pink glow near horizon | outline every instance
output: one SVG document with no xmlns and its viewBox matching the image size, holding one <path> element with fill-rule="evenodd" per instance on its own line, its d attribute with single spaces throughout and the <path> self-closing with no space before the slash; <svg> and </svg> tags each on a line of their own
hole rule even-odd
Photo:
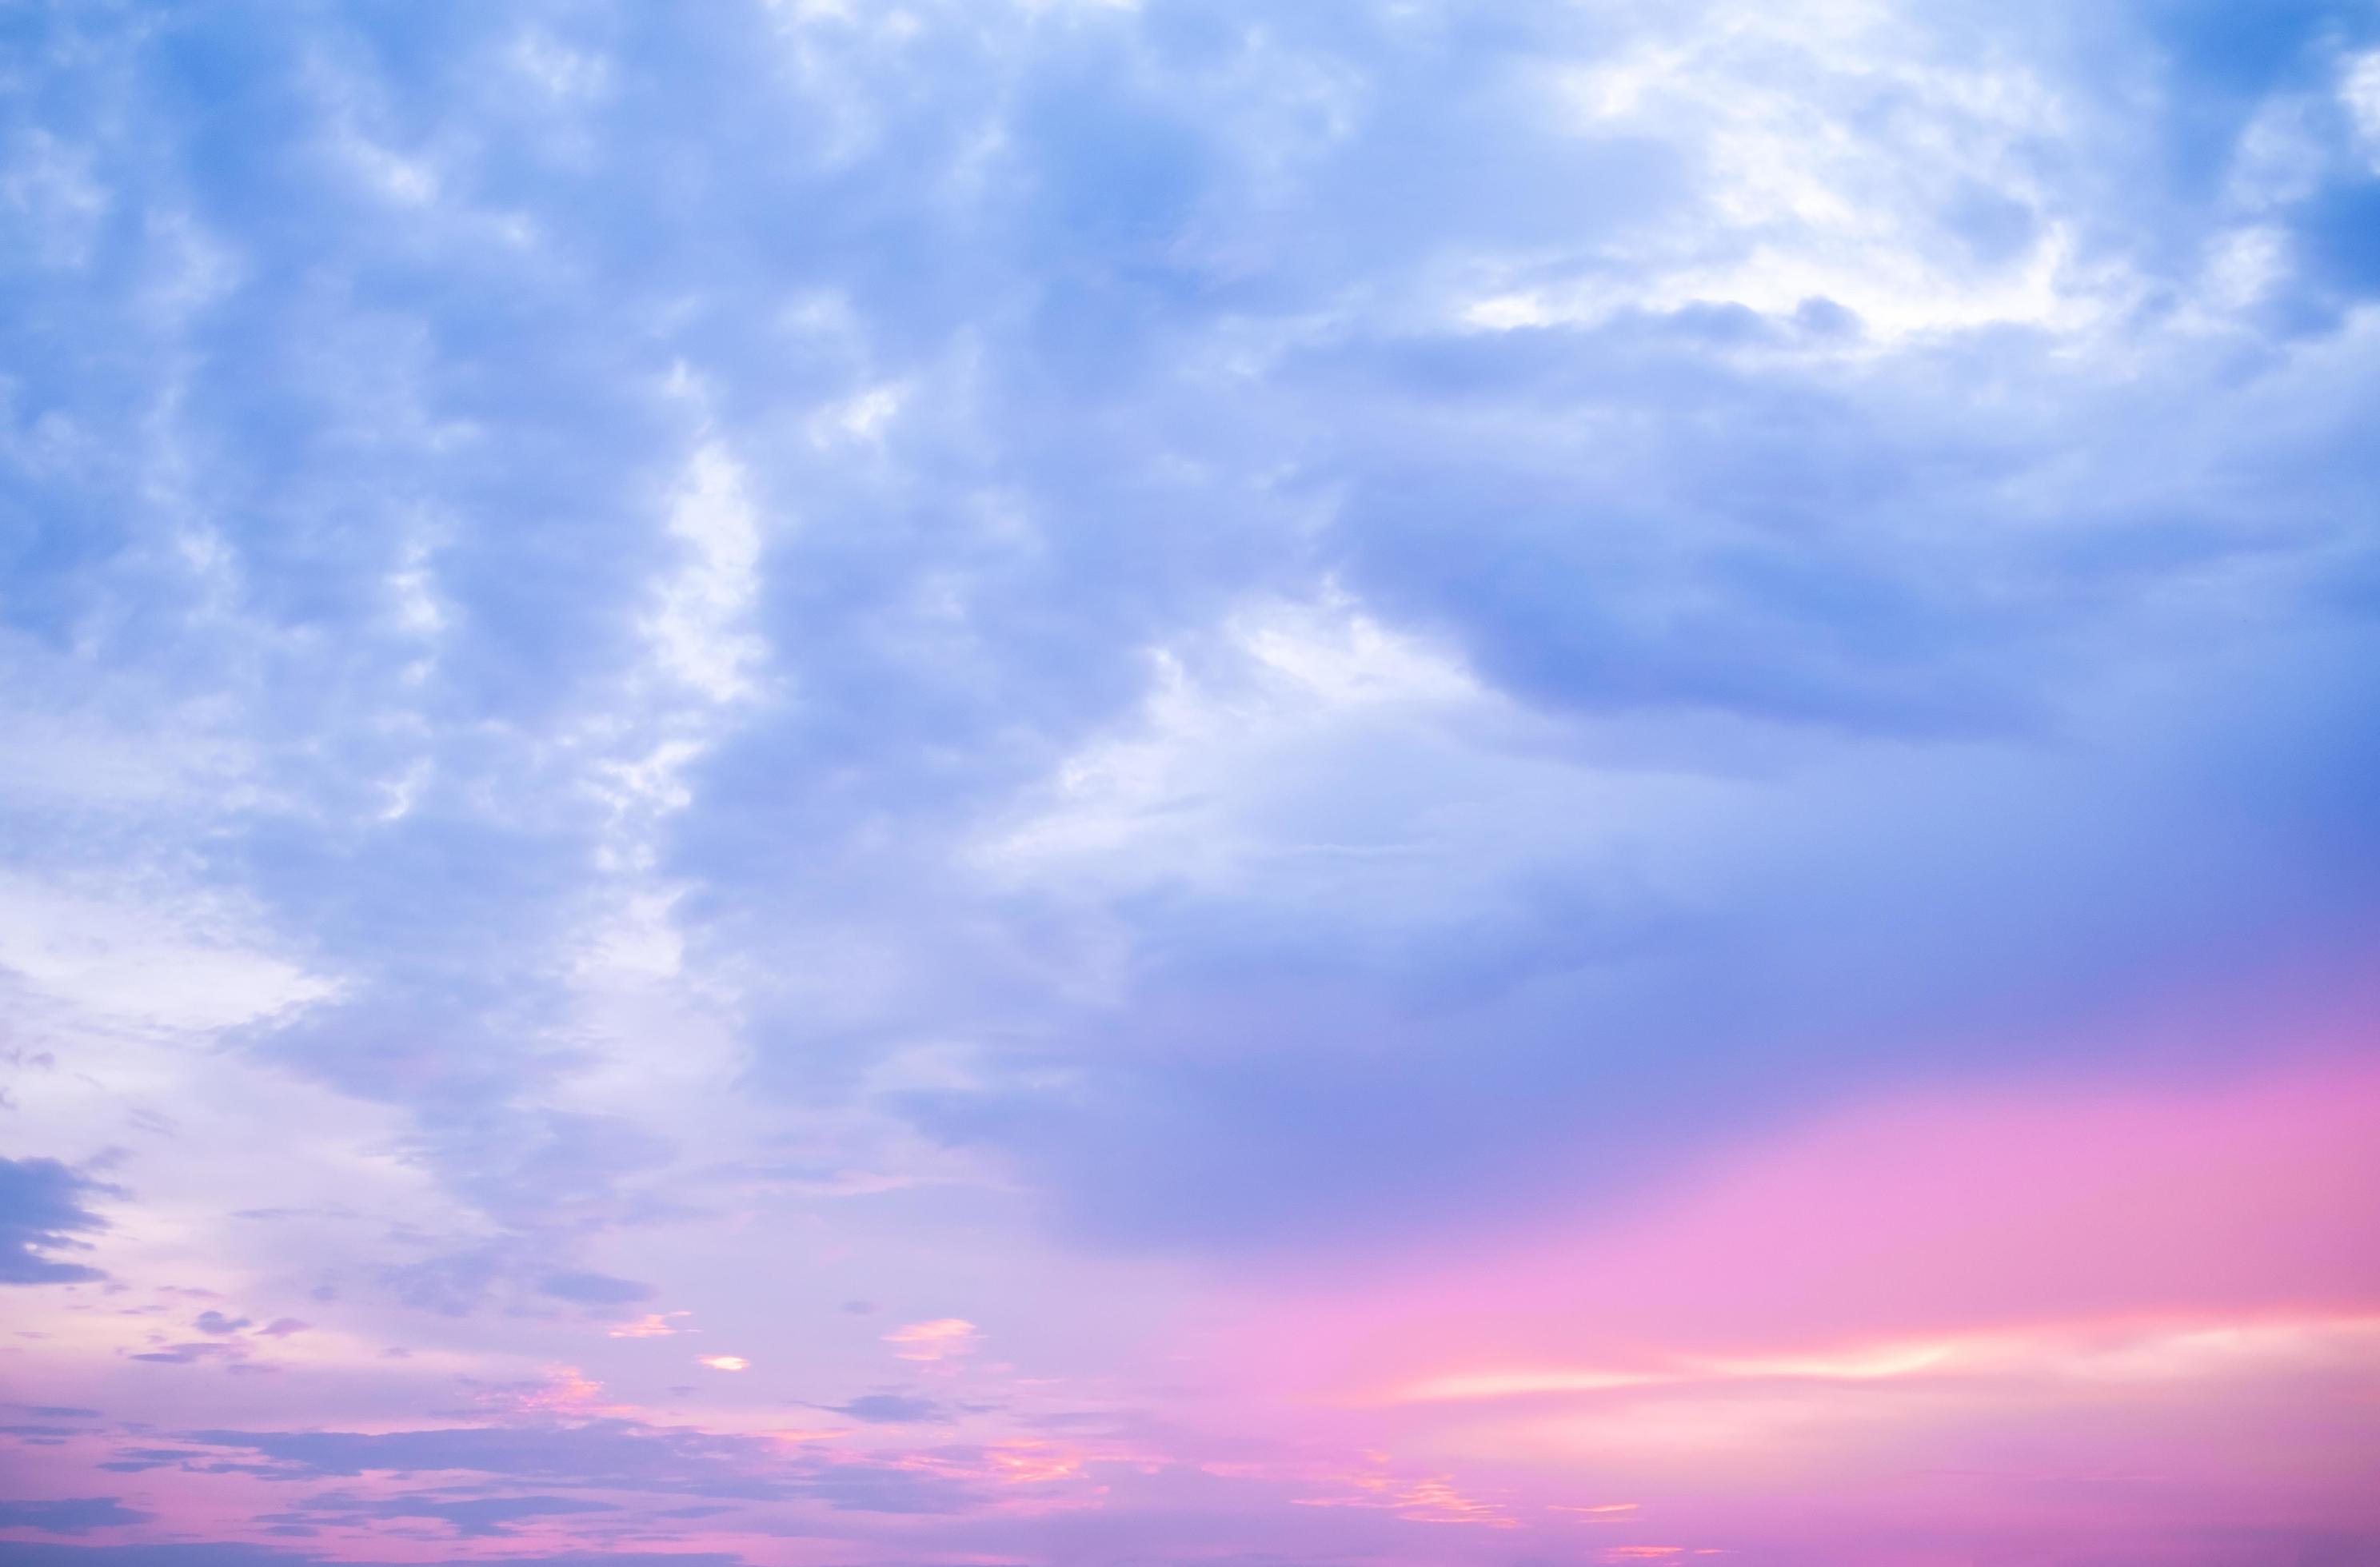
<svg viewBox="0 0 2380 1567">
<path fill-rule="evenodd" d="M 2252 1518 L 2281 1492 L 2307 1524 L 2347 1528 L 2371 1514 L 2370 1454 L 2380 1431 L 2380 1074 L 2351 1058 L 2196 1090 L 2119 1086 L 1900 1097 L 1861 1106 L 1715 1159 L 1650 1202 L 1582 1222 L 1542 1211 L 1506 1223 L 1492 1243 L 1445 1247 L 1424 1270 L 1362 1271 L 1288 1295 L 1259 1293 L 1222 1333 L 1256 1401 L 1280 1397 L 1316 1430 L 1395 1430 L 1400 1451 L 1515 1483 L 1541 1507 L 1564 1508 L 1579 1477 L 1645 1499 L 1621 1516 L 1690 1521 L 1733 1539 L 1767 1502 L 1844 1532 L 1864 1509 L 1997 1526 L 2117 1529 Z"/>
<path fill-rule="evenodd" d="M 919 1449 L 913 1434 L 761 1414 L 690 1423 L 624 1400 L 568 1367 L 488 1404 L 504 1422 L 615 1424 L 668 1441 L 763 1440 L 721 1460 L 764 1474 L 779 1452 L 810 1465 L 865 1464 L 984 1490 L 978 1514 L 1025 1520 L 1095 1515 L 1123 1476 L 1168 1488 L 1184 1473 L 1251 1488 L 1247 1503 L 1506 1536 L 1621 1531 L 1597 1560 L 1643 1561 L 1802 1537 L 1811 1549 L 1927 1519 L 1979 1531 L 2116 1539 L 2283 1512 L 2309 1526 L 2347 1527 L 2369 1513 L 2362 1441 L 2380 1435 L 2380 1073 L 2338 1058 L 2200 1090 L 2116 1086 L 1896 1096 L 1821 1117 L 1700 1162 L 1639 1202 L 1580 1221 L 1560 1205 L 1512 1216 L 1491 1238 L 1444 1247 L 1430 1268 L 1350 1258 L 1293 1287 L 1219 1284 L 1190 1336 L 1147 1344 L 1134 1379 L 1176 1365 L 1198 1386 L 1172 1437 L 1053 1439 L 993 1418 L 965 1440 Z M 969 1369 L 984 1342 L 975 1322 L 946 1317 L 881 1330 L 882 1353 L 990 1389 L 1032 1385 L 1020 1368 Z M 150 1503 L 240 1516 L 219 1484 L 174 1479 L 171 1468 L 142 1477 Z M 567 1517 L 511 1531 L 507 1550 L 580 1538 Z M 405 1561 L 377 1531 L 324 1549 Z M 745 1549 L 752 1542 L 723 1519 L 698 1537 Z M 388 1483 L 367 1473 L 343 1484 L 366 1506 Z M 637 1318 L 624 1331 L 650 1334 L 683 1313 Z M 743 1357 L 718 1354 L 702 1365 L 741 1372 Z"/>
</svg>

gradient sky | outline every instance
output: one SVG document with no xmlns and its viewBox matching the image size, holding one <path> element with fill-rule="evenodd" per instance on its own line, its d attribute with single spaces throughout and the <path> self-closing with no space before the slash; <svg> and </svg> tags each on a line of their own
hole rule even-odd
<svg viewBox="0 0 2380 1567">
<path fill-rule="evenodd" d="M 2380 1530 L 2380 6 L 2324 0 L 1718 0 L 187 4 L 16 0 L 0 7 L 0 1550 L 11 1567 L 255 1567 L 499 1561 L 638 1567 L 2370 1567 Z"/>
</svg>

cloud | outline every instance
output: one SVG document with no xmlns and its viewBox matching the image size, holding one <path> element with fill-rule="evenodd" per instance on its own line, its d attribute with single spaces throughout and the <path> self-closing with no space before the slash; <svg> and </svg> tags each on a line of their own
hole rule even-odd
<svg viewBox="0 0 2380 1567">
<path fill-rule="evenodd" d="M 937 1420 L 945 1417 L 941 1405 L 930 1399 L 897 1394 L 878 1393 L 861 1396 L 843 1404 L 829 1406 L 835 1411 L 870 1424 L 907 1424 Z"/>
<path fill-rule="evenodd" d="M 233 1365 L 245 1360 L 249 1353 L 248 1346 L 237 1344 L 194 1342 L 174 1344 L 159 1349 L 132 1355 L 130 1358 L 137 1361 L 183 1365 L 211 1362 Z"/>
<path fill-rule="evenodd" d="M 700 1331 L 677 1325 L 677 1320 L 691 1314 L 683 1311 L 646 1315 L 633 1321 L 617 1325 L 608 1330 L 609 1335 L 615 1338 L 638 1338 L 673 1335 Z"/>
<path fill-rule="evenodd" d="M 1533 1539 L 1460 1547 L 1462 1503 L 1518 1519 L 1537 1468 L 1357 1459 L 1437 1425 L 1420 1407 L 1291 1408 L 1206 1358 L 1206 1327 L 1288 1278 L 1371 1280 L 1534 1236 L 1597 1236 L 1630 1267 L 1515 1270 L 1582 1323 L 1710 1331 L 1667 1365 L 1503 1323 L 1513 1355 L 1381 1375 L 1571 1379 L 1495 1404 L 1572 1475 L 1629 1457 L 1596 1410 L 1638 1397 L 1645 1451 L 1768 1440 L 1845 1380 L 1794 1374 L 1929 1343 L 1991 1365 L 1992 1312 L 2095 1320 L 2090 1291 L 2216 1295 L 2222 1236 L 2299 1309 L 2362 1310 L 2356 1226 L 2294 1155 L 2352 1166 L 2317 1095 L 2141 1127 L 2106 1104 L 2316 1060 L 2380 946 L 2374 191 L 2380 27 L 2366 5 L 1476 4 L 977 6 L 920 3 L 443 14 L 40 11 L 12 39 L 28 85 L 0 113 L 0 698 L 1 1103 L 62 1158 L 0 1164 L 0 1281 L 26 1284 L 25 1396 L 63 1399 L 131 1358 L 114 1465 L 161 1466 L 185 1535 L 255 1485 L 351 1481 L 361 1531 L 514 1529 L 513 1549 L 638 1539 L 647 1501 L 711 1500 L 843 1558 L 1466 1560 L 1553 1554 Z M 2307 1555 L 2318 1539 L 2231 1535 L 2265 1479 L 2165 1487 L 2092 1470 L 2090 1401 L 2054 1426 L 1974 1414 L 2003 1452 L 2070 1441 L 2075 1538 L 1924 1536 L 1938 1476 L 1843 1499 L 1848 1541 L 1729 1518 L 1739 1560 Z M 2242 1427 L 2293 1466 L 2289 1517 L 2353 1522 L 2343 1479 L 2274 1430 L 2343 1419 L 2313 1377 Z M 186 1400 L 273 1339 L 273 1430 L 194 1446 Z M 793 1368 L 841 1431 L 746 1439 L 625 1418 L 639 1400 L 744 1423 Z M 2204 1212 L 2197 1232 L 2093 1163 L 2101 1133 Z M 1871 1410 L 1919 1397 L 1917 1374 L 1858 1380 Z M 143 1293 L 201 1258 L 214 1300 Z M 674 1380 L 707 1347 L 764 1374 Z M 462 1385 L 511 1425 L 438 1415 Z M 875 1392 L 891 1356 L 935 1392 Z M 584 1494 L 621 1512 L 503 1513 Z M 237 1310 L 304 1297 L 317 1325 Z"/>
<path fill-rule="evenodd" d="M 332 1558 L 267 1546 L 227 1542 L 167 1542 L 102 1546 L 75 1546 L 26 1541 L 10 1546 L 16 1560 L 33 1567 L 316 1567 Z M 712 1551 L 569 1551 L 507 1558 L 532 1567 L 739 1567 L 744 1559 L 732 1553 Z M 365 1563 L 363 1567 L 395 1567 L 385 1563 Z"/>
<path fill-rule="evenodd" d="M 658 1292 L 649 1284 L 594 1272 L 577 1272 L 550 1274 L 540 1282 L 539 1288 L 543 1294 L 576 1302 L 593 1305 L 623 1305 L 651 1299 Z"/>
<path fill-rule="evenodd" d="M 780 1103 L 826 1113 L 905 1043 L 997 1019 L 984 1093 L 871 1105 L 921 1135 L 1034 1161 L 1085 1234 L 1215 1237 L 1342 1222 L 1365 1183 L 1295 1180 L 1300 1115 L 1229 1116 L 1236 1096 L 1323 1092 L 1327 1051 L 1252 1073 L 1100 1052 L 1112 1006 L 1135 1038 L 1205 1037 L 1184 997 L 1280 996 L 1279 1045 L 1379 1004 L 1366 1031 L 1435 1041 L 1425 1012 L 1589 969 L 1721 970 L 1770 940 L 1772 911 L 1698 877 L 1742 841 L 1806 830 L 1791 806 L 1669 825 L 1747 775 L 1880 778 L 1912 750 L 2022 757 L 2080 736 L 2087 772 L 2149 759 L 2076 695 L 2204 642 L 2176 628 L 2331 623 L 2302 594 L 2356 579 L 2356 351 L 2320 277 L 2358 189 L 2352 109 L 2290 106 L 2353 81 L 2361 21 L 2257 26 L 2257 73 L 2155 7 L 2072 23 L 1876 10 L 1786 23 L 1738 5 L 1665 13 L 1369 13 L 1258 29 L 1245 12 L 915 21 L 926 78 L 867 28 L 801 29 L 802 91 L 759 64 L 796 46 L 756 18 L 711 18 L 658 63 L 651 143 L 625 136 L 616 42 L 471 24 L 448 42 L 529 96 L 446 105 L 480 132 L 432 149 L 400 128 L 441 92 L 366 22 L 266 49 L 225 113 L 297 117 L 320 154 L 200 191 L 97 123 L 42 143 L 158 221 L 136 247 L 169 311 L 113 362 L 182 365 L 174 420 L 133 428 L 103 385 L 27 348 L 40 513 L 82 528 L 21 596 L 28 622 L 63 628 L 101 602 L 127 627 L 188 624 L 238 687 L 195 679 L 129 631 L 96 665 L 42 662 L 21 683 L 115 716 L 142 685 L 253 773 L 173 819 L 296 972 L 341 976 L 339 990 L 239 1031 L 249 1059 L 399 1112 L 409 1158 L 491 1223 L 546 1239 L 654 1212 L 686 1107 L 631 1086 L 669 1072 L 589 1020 L 574 985 L 611 913 L 648 909 L 645 946 L 740 991 L 723 1051 Z M 735 124 L 777 115 L 836 147 L 690 195 L 650 250 L 551 184 L 611 155 L 625 203 Z M 1433 703 L 1238 678 L 1250 624 L 1321 604 L 1323 631 L 1425 659 L 1468 692 Z M 344 275 L 369 277 L 404 245 L 355 204 L 358 147 L 419 173 L 420 296 L 237 285 L 297 265 L 255 211 L 305 212 Z M 1415 1114 L 1483 1168 L 1543 1156 L 1558 1130 L 1480 1126 L 1497 1091 L 1444 1081 L 1354 1104 L 1339 1169 Z M 67 428 L 198 487 L 346 520 L 302 547 L 280 513 L 173 505 L 68 460 Z M 1599 1037 L 1657 1032 L 1677 1060 L 1728 1052 L 1651 995 L 1596 1014 Z M 2277 234 L 2264 305 L 2211 294 L 2210 258 L 2250 231 Z M 1485 1081 L 1524 1075 L 1558 1043 L 1489 1009 L 1449 1034 L 1499 1039 Z M 2293 113 L 2310 143 L 2286 192 L 2225 185 Z M 41 271 L 34 319 L 118 321 L 103 283 Z M 784 255 L 748 230 L 752 211 L 844 211 Z M 429 1272 L 399 1285 L 433 1310 L 471 1310 L 501 1289 Z M 2222 804 L 2178 769 L 2151 792 L 2183 834 Z M 128 104 L 168 102 L 146 66 L 89 79 Z M 987 841 L 1075 874 L 984 878 Z M 237 338 L 247 376 L 175 345 L 201 330 Z M 1196 1153 L 1252 1139 L 1247 1197 Z M 1899 860 L 1850 826 L 1817 861 Z M 2087 841 L 2097 796 L 2040 806 Z M 2276 781 L 2265 815 L 2330 836 Z M 845 180 L 911 195 L 857 217 Z M 298 651 L 335 625 L 355 633 L 341 662 Z M 558 1104 L 610 1072 L 607 1114 Z M 809 439 L 893 402 L 857 440 Z M 2268 356 L 2270 375 L 2234 383 L 2232 352 Z M 2135 458 L 2164 428 L 2182 464 Z M 577 453 L 522 472 L 492 452 Z"/>
<path fill-rule="evenodd" d="M 164 899 L 154 891 L 69 888 L 22 880 L 0 868 L 0 961 L 44 998 L 89 1017 L 136 1025 L 210 1029 L 266 1018 L 328 994 L 333 987 L 261 949 L 263 938 L 200 893 Z"/>
<path fill-rule="evenodd" d="M 301 1515 L 321 1523 L 354 1525 L 370 1519 L 431 1518 L 450 1524 L 458 1538 L 498 1537 L 510 1533 L 506 1525 L 522 1521 L 619 1512 L 617 1505 L 588 1499 L 551 1496 L 446 1498 L 429 1493 L 407 1493 L 371 1500 L 334 1493 L 311 1497 L 298 1512 Z"/>
<path fill-rule="evenodd" d="M 536 1486 L 762 1501 L 808 1499 L 845 1511 L 931 1514 L 967 1511 L 979 1500 L 965 1480 L 923 1466 L 785 1447 L 763 1436 L 721 1433 L 607 1417 L 565 1426 L 455 1427 L 384 1432 L 199 1430 L 179 1433 L 186 1443 L 238 1454 L 273 1478 L 290 1481 L 439 1473 L 480 1475 Z"/>
<path fill-rule="evenodd" d="M 117 1497 L 92 1497 L 43 1501 L 0 1501 L 0 1528 L 22 1528 L 60 1535 L 81 1536 L 99 1528 L 130 1525 L 151 1521 L 156 1514 L 125 1507 Z"/>
<path fill-rule="evenodd" d="M 139 1473 L 156 1468 L 187 1464 L 194 1460 L 204 1460 L 212 1456 L 201 1449 L 168 1447 L 126 1447 L 115 1449 L 113 1458 L 99 1466 L 104 1470 L 115 1473 Z"/>
<path fill-rule="evenodd" d="M 941 1319 L 907 1324 L 881 1335 L 882 1341 L 894 1346 L 893 1355 L 906 1360 L 931 1361 L 971 1356 L 980 1345 L 981 1334 L 973 1323 L 958 1319 Z"/>
<path fill-rule="evenodd" d="M 686 548 L 686 563 L 668 584 L 649 630 L 669 671 L 712 701 L 729 701 L 744 693 L 765 645 L 737 626 L 754 597 L 761 543 L 759 528 L 734 459 L 715 440 L 697 451 L 685 491 L 672 510 L 670 530 Z"/>
<path fill-rule="evenodd" d="M 79 1201 L 85 1193 L 107 1190 L 53 1159 L 0 1160 L 0 1284 L 25 1284 L 92 1281 L 103 1276 L 97 1269 L 39 1256 L 42 1251 L 85 1246 L 72 1236 L 104 1228 L 106 1223 Z"/>
</svg>

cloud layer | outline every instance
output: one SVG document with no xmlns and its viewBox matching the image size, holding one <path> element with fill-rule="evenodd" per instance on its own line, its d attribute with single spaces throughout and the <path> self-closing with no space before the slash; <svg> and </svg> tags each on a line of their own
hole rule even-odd
<svg viewBox="0 0 2380 1567">
<path fill-rule="evenodd" d="M 673 10 L 579 2 L 295 15 L 244 6 L 50 9 L 11 18 L 0 158 L 0 1223 L 11 1559 L 100 1567 L 451 1560 L 710 1563 L 1565 1561 L 2347 1562 L 2379 1550 L 2370 1183 L 2380 777 L 2380 18 L 2362 3 L 1424 5 L 766 3 Z"/>
</svg>

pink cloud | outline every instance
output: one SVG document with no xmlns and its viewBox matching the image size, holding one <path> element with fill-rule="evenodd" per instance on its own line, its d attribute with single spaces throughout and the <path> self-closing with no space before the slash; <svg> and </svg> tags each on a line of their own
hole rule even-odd
<svg viewBox="0 0 2380 1567">
<path fill-rule="evenodd" d="M 614 1326 L 609 1330 L 608 1336 L 615 1338 L 638 1338 L 672 1335 L 699 1331 L 677 1325 L 677 1320 L 692 1314 L 686 1311 L 674 1311 L 666 1313 L 649 1314 L 631 1321 Z"/>
<path fill-rule="evenodd" d="M 893 1352 L 899 1358 L 919 1361 L 933 1361 L 972 1355 L 980 1345 L 980 1332 L 973 1323 L 961 1319 L 942 1319 L 908 1324 L 881 1335 L 882 1341 L 894 1346 Z"/>
</svg>

